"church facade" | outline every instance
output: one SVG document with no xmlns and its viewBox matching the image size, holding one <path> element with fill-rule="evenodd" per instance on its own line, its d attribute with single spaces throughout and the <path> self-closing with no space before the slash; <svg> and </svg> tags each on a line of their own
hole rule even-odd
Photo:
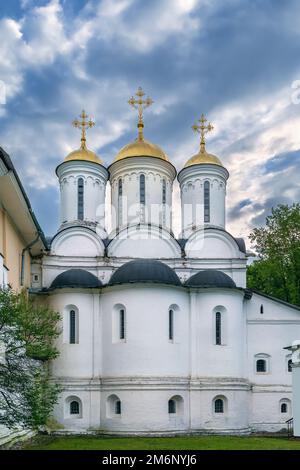
<svg viewBox="0 0 300 470">
<path fill-rule="evenodd" d="M 53 415 L 63 432 L 88 432 L 99 431 L 119 434 L 224 433 L 248 433 L 252 431 L 278 431 L 286 426 L 285 422 L 292 416 L 291 357 L 284 348 L 300 335 L 300 309 L 257 292 L 251 291 L 246 286 L 246 251 L 244 241 L 226 231 L 225 218 L 226 189 L 229 173 L 218 157 L 206 151 L 205 134 L 213 128 L 203 116 L 193 129 L 201 134 L 200 149 L 178 173 L 162 149 L 144 138 L 143 109 L 152 103 L 140 90 L 128 102 L 139 110 L 138 138 L 121 149 L 110 166 L 106 169 L 98 156 L 87 148 L 85 131 L 94 125 L 84 112 L 73 124 L 82 130 L 81 147 L 67 156 L 56 170 L 60 187 L 61 203 L 60 227 L 51 241 L 50 250 L 32 264 L 32 290 L 61 314 L 61 333 L 58 343 L 60 355 L 52 364 L 52 376 L 63 388 Z M 172 231 L 172 188 L 176 175 L 180 184 L 181 200 L 182 230 L 179 238 L 175 238 Z M 106 227 L 107 204 L 110 197 L 113 231 L 108 235 Z"/>
</svg>

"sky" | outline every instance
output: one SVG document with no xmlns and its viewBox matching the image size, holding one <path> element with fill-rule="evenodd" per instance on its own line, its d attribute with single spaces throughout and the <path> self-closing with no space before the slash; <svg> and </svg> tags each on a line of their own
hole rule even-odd
<svg viewBox="0 0 300 470">
<path fill-rule="evenodd" d="M 300 2 L 296 0 L 179 0 L 1 0 L 0 5 L 0 144 L 10 155 L 25 188 L 37 217 L 46 235 L 51 237 L 58 229 L 59 195 L 55 168 L 69 152 L 79 147 L 80 135 L 70 124 L 84 108 L 97 124 L 89 133 L 87 145 L 109 165 L 121 147 L 136 137 L 136 114 L 126 102 L 140 85 L 155 102 L 145 113 L 145 137 L 163 148 L 178 171 L 199 148 L 199 138 L 190 128 L 203 112 L 214 125 L 214 130 L 207 138 L 207 150 L 219 157 L 230 173 L 227 190 L 227 230 L 235 236 L 246 237 L 254 227 L 263 225 L 272 207 L 280 203 L 292 203 L 300 200 Z M 174 183 L 175 235 L 180 231 L 179 187 Z"/>
</svg>

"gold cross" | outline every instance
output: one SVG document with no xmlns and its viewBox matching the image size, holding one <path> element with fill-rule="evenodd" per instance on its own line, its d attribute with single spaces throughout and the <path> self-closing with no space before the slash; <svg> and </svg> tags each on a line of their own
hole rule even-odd
<svg viewBox="0 0 300 470">
<path fill-rule="evenodd" d="M 85 112 L 84 110 L 83 110 L 80 116 L 81 120 L 75 119 L 72 124 L 76 128 L 80 128 L 82 133 L 81 138 L 81 147 L 82 149 L 86 149 L 86 129 L 91 128 L 95 126 L 95 122 L 93 122 L 90 118 L 88 121 L 88 116 Z"/>
<path fill-rule="evenodd" d="M 142 141 L 143 139 L 144 141 L 143 130 L 144 126 L 143 119 L 143 110 L 153 104 L 153 100 L 149 97 L 145 99 L 142 98 L 146 95 L 140 86 L 135 94 L 138 98 L 136 99 L 133 95 L 128 101 L 128 103 L 133 107 L 138 110 L 138 140 Z"/>
<path fill-rule="evenodd" d="M 206 126 L 205 124 L 207 121 L 203 113 L 198 121 L 201 124 L 194 124 L 192 127 L 193 130 L 201 135 L 200 148 L 200 152 L 203 153 L 205 152 L 205 136 L 206 134 L 214 129 L 213 125 L 209 122 Z"/>
</svg>

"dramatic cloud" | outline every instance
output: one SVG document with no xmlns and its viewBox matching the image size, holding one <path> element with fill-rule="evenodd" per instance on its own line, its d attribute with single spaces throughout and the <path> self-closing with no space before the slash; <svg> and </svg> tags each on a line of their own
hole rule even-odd
<svg viewBox="0 0 300 470">
<path fill-rule="evenodd" d="M 6 104 L 0 104 L 0 143 L 10 154 L 23 181 L 42 226 L 47 234 L 53 234 L 57 227 L 59 198 L 57 181 L 54 171 L 65 155 L 79 145 L 79 134 L 69 123 L 84 107 L 97 123 L 97 127 L 89 132 L 88 143 L 109 164 L 121 146 L 135 138 L 136 117 L 126 101 L 141 84 L 156 102 L 147 112 L 145 119 L 147 137 L 162 146 L 179 171 L 198 148 L 199 140 L 190 127 L 203 111 L 214 124 L 215 130 L 208 138 L 208 149 L 219 156 L 230 173 L 227 195 L 228 219 L 227 227 L 234 235 L 246 237 L 253 226 L 262 224 L 273 205 L 300 200 L 300 128 L 299 87 L 295 81 L 300 79 L 300 68 L 297 62 L 298 53 L 300 4 L 296 1 L 210 0 L 89 0 L 13 0 L 1 3 L 0 32 L 0 78 L 6 87 Z M 175 234 L 180 233 L 179 190 L 177 182 L 174 188 L 174 204 L 177 211 L 174 221 Z"/>
</svg>

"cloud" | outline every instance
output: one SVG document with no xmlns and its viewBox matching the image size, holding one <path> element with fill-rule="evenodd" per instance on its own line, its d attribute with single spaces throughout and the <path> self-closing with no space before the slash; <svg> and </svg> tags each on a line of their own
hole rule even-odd
<svg viewBox="0 0 300 470">
<path fill-rule="evenodd" d="M 27 70 L 35 67 L 39 68 L 53 63 L 57 55 L 67 53 L 71 47 L 64 33 L 64 28 L 60 16 L 62 12 L 62 8 L 58 0 L 51 0 L 46 6 L 36 7 L 31 10 L 28 16 L 26 16 L 17 21 L 11 18 L 2 18 L 0 21 L 0 60 L 1 64 L 0 73 L 0 78 L 6 85 L 6 95 L 8 100 L 12 98 L 23 90 L 24 77 Z"/>
<path fill-rule="evenodd" d="M 299 107 L 291 103 L 292 82 L 300 78 L 300 69 L 295 59 L 298 53 L 299 32 L 297 26 L 300 10 L 299 2 L 291 0 L 288 7 L 282 2 L 255 2 L 248 0 L 155 0 L 148 2 L 137 0 L 42 0 L 38 2 L 22 1 L 23 10 L 0 17 L 0 79 L 6 82 L 7 102 L 5 106 L 0 105 L 0 142 L 11 154 L 38 215 L 44 222 L 46 232 L 53 233 L 56 228 L 56 220 L 43 217 L 48 205 L 58 212 L 58 187 L 54 170 L 68 152 L 79 146 L 79 134 L 69 123 L 84 108 L 96 121 L 97 127 L 89 132 L 88 143 L 109 164 L 121 146 L 133 140 L 136 134 L 136 116 L 126 102 L 140 84 L 156 103 L 144 113 L 146 137 L 162 146 L 179 171 L 190 156 L 196 153 L 199 147 L 199 137 L 192 133 L 191 126 L 203 111 L 215 125 L 215 131 L 208 138 L 207 149 L 218 155 L 230 172 L 227 195 L 228 228 L 235 236 L 247 236 L 252 227 L 263 222 L 272 205 L 279 202 L 291 202 L 300 198 L 298 186 L 300 137 Z M 175 233 L 180 232 L 180 209 L 179 190 L 177 182 L 174 187 Z M 52 194 L 49 202 L 41 195 Z"/>
<path fill-rule="evenodd" d="M 140 2 L 129 0 L 117 0 L 113 2 L 106 0 L 100 3 L 95 18 L 93 21 L 92 26 L 96 32 L 95 36 L 107 42 L 116 41 L 125 45 L 131 49 L 145 53 L 162 43 L 170 36 L 175 34 L 186 35 L 199 27 L 199 19 L 192 16 L 192 12 L 200 2 L 196 0 L 154 0 L 151 2 Z"/>
</svg>

